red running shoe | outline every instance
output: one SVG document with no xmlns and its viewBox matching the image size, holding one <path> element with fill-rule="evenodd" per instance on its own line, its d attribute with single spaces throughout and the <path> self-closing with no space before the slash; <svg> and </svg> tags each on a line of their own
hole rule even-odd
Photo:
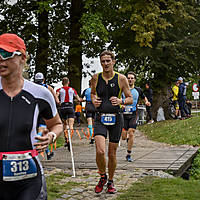
<svg viewBox="0 0 200 200">
<path fill-rule="evenodd" d="M 107 186 L 107 193 L 112 194 L 116 193 L 116 190 L 114 186 L 114 185 L 113 181 L 112 183 L 108 183 Z"/>
<path fill-rule="evenodd" d="M 95 188 L 95 193 L 98 193 L 102 192 L 103 188 L 103 187 L 107 182 L 107 177 L 103 178 L 100 178 L 99 182 L 98 183 Z"/>
</svg>

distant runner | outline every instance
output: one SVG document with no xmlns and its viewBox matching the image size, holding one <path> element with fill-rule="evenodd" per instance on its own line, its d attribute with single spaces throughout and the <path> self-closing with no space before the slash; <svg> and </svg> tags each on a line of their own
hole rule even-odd
<svg viewBox="0 0 200 200">
<path fill-rule="evenodd" d="M 85 89 L 82 94 L 81 96 L 83 100 L 84 96 L 85 98 L 86 104 L 85 108 L 87 121 L 88 122 L 88 126 L 90 134 L 90 138 L 91 138 L 90 144 L 93 144 L 94 142 L 94 138 L 92 137 L 93 135 L 93 122 L 95 115 L 95 108 L 92 102 L 91 97 L 91 81 L 89 81 L 89 88 Z"/>
<path fill-rule="evenodd" d="M 52 87 L 44 83 L 45 79 L 44 80 L 44 76 L 41 72 L 37 72 L 39 73 L 36 73 L 35 78 L 35 83 L 43 86 L 49 90 L 51 92 L 54 97 L 56 104 L 59 105 L 60 103 L 58 98 Z M 39 115 L 38 124 L 38 133 L 41 133 L 45 128 L 46 130 L 46 125 L 44 120 L 42 119 L 41 115 Z M 53 156 L 54 155 L 53 148 L 53 144 L 51 144 L 51 151 L 49 150 L 49 146 L 45 151 L 47 156 L 47 160 L 50 160 Z M 54 145 L 56 145 L 55 143 Z"/>
<path fill-rule="evenodd" d="M 128 132 L 129 139 L 128 137 L 128 145 L 126 159 L 128 162 L 132 162 L 133 161 L 131 157 L 132 147 L 133 146 L 134 134 L 135 131 L 137 126 L 138 116 L 137 111 L 138 113 L 137 106 L 137 105 L 139 97 L 143 97 L 141 98 L 144 99 L 145 103 L 145 105 L 149 106 L 151 105 L 150 103 L 142 91 L 141 88 L 137 87 L 134 85 L 136 80 L 136 75 L 134 72 L 130 71 L 129 73 L 128 71 L 127 77 L 131 93 L 133 97 L 133 102 L 132 104 L 127 106 L 123 106 L 124 108 L 124 113 L 123 111 L 124 119 L 124 127 L 125 131 L 123 131 L 122 136 L 126 138 Z M 123 94 L 123 99 L 125 99 L 124 95 Z"/>
<path fill-rule="evenodd" d="M 61 105 L 60 110 L 60 114 L 64 124 L 65 143 L 64 147 L 68 147 L 68 151 L 70 147 L 69 145 L 68 136 L 67 125 L 69 125 L 69 128 L 72 133 L 73 131 L 74 119 L 75 115 L 74 106 L 73 102 L 75 97 L 80 103 L 80 99 L 75 89 L 71 87 L 69 87 L 69 79 L 66 77 L 64 77 L 62 81 L 62 83 L 63 87 L 59 88 L 56 92 L 59 97 Z"/>
</svg>

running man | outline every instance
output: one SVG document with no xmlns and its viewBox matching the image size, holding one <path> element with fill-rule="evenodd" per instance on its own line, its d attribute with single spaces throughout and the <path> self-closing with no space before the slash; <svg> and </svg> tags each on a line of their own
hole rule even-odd
<svg viewBox="0 0 200 200">
<path fill-rule="evenodd" d="M 46 84 L 45 85 L 45 80 L 44 75 L 40 72 L 39 72 L 35 74 L 35 83 L 43 86 L 49 90 L 52 94 L 54 97 L 56 104 L 59 105 L 60 103 L 58 98 L 55 92 L 52 87 Z M 38 121 L 38 133 L 41 133 L 46 127 L 45 121 L 43 120 L 41 116 L 39 116 Z M 51 144 L 51 151 L 49 150 L 49 146 L 45 151 L 47 156 L 47 160 L 50 160 L 53 156 L 54 155 L 53 148 L 53 144 Z"/>
<path fill-rule="evenodd" d="M 131 162 L 133 161 L 131 157 L 132 148 L 134 139 L 134 133 L 136 129 L 137 125 L 138 116 L 137 115 L 137 105 L 139 97 L 143 97 L 142 98 L 144 101 L 146 106 L 150 106 L 151 105 L 150 103 L 142 91 L 141 88 L 135 86 L 136 76 L 136 75 L 134 72 L 130 71 L 129 73 L 128 71 L 127 77 L 131 93 L 133 97 L 133 102 L 131 105 L 125 106 L 121 106 L 125 108 L 124 109 L 123 116 L 124 114 L 124 127 L 125 131 L 123 131 L 122 135 L 126 137 L 128 132 L 129 139 L 128 137 L 128 139 L 126 160 L 129 162 Z M 123 94 L 122 98 L 125 99 L 124 94 Z"/>
<path fill-rule="evenodd" d="M 44 173 L 38 156 L 38 152 L 42 152 L 47 148 L 49 144 L 53 143 L 63 130 L 61 121 L 57 112 L 56 105 L 52 94 L 42 86 L 36 84 L 23 78 L 22 73 L 24 67 L 26 63 L 26 47 L 23 40 L 15 34 L 8 33 L 0 35 L 0 111 L 0 162 L 0 200 L 32 200 L 47 199 L 47 194 Z M 39 114 L 43 117 L 48 128 L 43 131 L 42 136 L 37 136 L 37 122 Z"/>
<path fill-rule="evenodd" d="M 87 122 L 88 122 L 88 126 L 90 134 L 90 138 L 91 138 L 90 144 L 93 144 L 94 143 L 93 132 L 93 124 L 95 113 L 95 108 L 93 102 L 92 104 L 91 95 L 91 79 L 89 82 L 89 88 L 85 89 L 82 94 L 81 96 L 82 100 L 85 96 L 86 105 L 85 107 Z M 83 99 L 82 101 L 84 101 Z"/>
<path fill-rule="evenodd" d="M 80 103 L 80 99 L 75 89 L 71 87 L 69 87 L 69 80 L 66 76 L 62 79 L 62 83 L 63 87 L 59 88 L 56 92 L 59 97 L 61 105 L 60 110 L 60 114 L 64 124 L 65 143 L 64 147 L 68 147 L 68 150 L 70 150 L 70 148 L 68 138 L 68 132 L 67 127 L 68 125 L 71 132 L 72 134 L 73 130 L 74 120 L 75 115 L 74 106 L 73 102 L 75 97 Z"/>
<path fill-rule="evenodd" d="M 97 110 L 95 117 L 94 124 L 94 132 L 96 148 L 96 161 L 101 178 L 95 188 L 95 193 L 100 193 L 103 189 L 103 187 L 107 182 L 107 192 L 112 194 L 116 192 L 113 181 L 115 171 L 117 163 L 116 158 L 116 153 L 118 145 L 121 135 L 123 124 L 123 114 L 122 116 L 120 105 L 123 104 L 125 105 L 132 104 L 133 100 L 131 93 L 129 89 L 127 78 L 123 75 L 114 71 L 115 57 L 113 53 L 109 51 L 103 51 L 100 56 L 100 60 L 103 70 L 103 72 L 93 75 L 91 82 L 91 95 L 92 101 Z M 107 133 L 109 135 L 108 154 L 108 178 L 106 172 L 106 162 L 105 153 Z M 126 98 L 122 101 L 121 96 L 122 92 L 124 92 Z"/>
</svg>

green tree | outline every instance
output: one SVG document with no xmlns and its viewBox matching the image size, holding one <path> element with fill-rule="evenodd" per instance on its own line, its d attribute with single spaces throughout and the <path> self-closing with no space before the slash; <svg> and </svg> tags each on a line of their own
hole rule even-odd
<svg viewBox="0 0 200 200">
<path fill-rule="evenodd" d="M 59 81 L 62 77 L 67 75 L 69 78 L 72 85 L 79 93 L 81 89 L 82 71 L 83 67 L 82 62 L 82 56 L 84 52 L 91 57 L 90 50 L 84 48 L 84 44 L 88 44 L 87 46 L 96 52 L 99 45 L 106 42 L 99 42 L 87 37 L 85 33 L 81 34 L 85 30 L 91 25 L 91 29 L 96 30 L 96 33 L 102 32 L 101 28 L 106 29 L 102 26 L 99 30 L 98 24 L 101 19 L 97 19 L 93 22 L 91 16 L 87 23 L 83 20 L 87 18 L 83 13 L 87 13 L 88 8 L 84 6 L 87 1 L 79 0 L 69 0 L 67 1 L 59 0 L 55 2 L 52 0 L 42 0 L 38 1 L 34 0 L 25 1 L 19 0 L 13 5 L 11 5 L 5 0 L 0 6 L 1 15 L 5 18 L 0 19 L 1 33 L 8 32 L 12 32 L 20 35 L 25 40 L 30 59 L 28 63 L 30 67 L 28 71 L 31 78 L 34 73 L 40 71 L 45 74 L 47 82 L 54 82 Z"/>
<path fill-rule="evenodd" d="M 77 89 L 78 92 L 82 91 L 81 90 L 82 70 L 83 70 L 82 59 L 82 53 L 83 55 L 82 46 L 82 42 L 81 33 L 80 31 L 81 25 L 80 21 L 83 13 L 83 4 L 82 0 L 73 0 L 71 1 L 70 18 L 70 25 L 69 30 L 70 28 L 69 41 L 68 60 L 68 76 L 70 79 L 70 85 Z"/>
<path fill-rule="evenodd" d="M 51 1 L 46 1 L 42 0 L 37 2 L 38 11 L 37 16 L 38 14 L 38 40 L 36 53 L 35 64 L 36 64 L 35 69 L 36 72 L 42 72 L 46 78 L 47 72 L 48 61 L 49 55 L 48 57 L 49 51 L 49 27 L 48 18 L 49 12 L 50 6 L 49 8 L 50 2 Z"/>
<path fill-rule="evenodd" d="M 152 81 L 155 94 L 160 96 L 157 101 L 158 105 L 162 105 L 165 100 L 164 96 L 169 95 L 169 86 L 178 76 L 182 76 L 187 79 L 193 74 L 199 72 L 199 58 L 198 54 L 199 50 L 199 2 L 194 0 L 175 1 L 171 0 L 160 0 L 156 1 L 150 0 L 77 0 L 65 1 L 59 0 L 55 2 L 49 0 L 45 0 L 37 2 L 36 0 L 26 1 L 18 0 L 15 6 L 8 5 L 5 0 L 0 6 L 0 10 L 5 19 L 0 20 L 1 32 L 6 32 L 10 31 L 20 34 L 27 42 L 28 51 L 30 55 L 30 74 L 34 72 L 34 65 L 38 71 L 46 68 L 47 74 L 47 81 L 57 81 L 67 73 L 72 83 L 78 91 L 80 91 L 82 66 L 82 54 L 85 54 L 88 58 L 95 57 L 105 48 L 115 51 L 118 61 L 115 70 L 119 70 L 121 65 L 125 67 L 124 73 L 129 70 L 133 70 L 139 75 L 140 85 L 147 79 Z M 49 57 L 37 56 L 42 54 L 35 50 L 43 41 L 47 41 L 38 49 L 45 48 L 42 52 Z M 43 26 L 47 27 L 44 30 L 39 28 Z M 40 67 L 44 60 L 47 63 Z M 38 33 L 43 33 L 41 37 Z M 155 105 L 155 113 L 157 109 Z"/>
<path fill-rule="evenodd" d="M 159 105 L 165 107 L 167 116 L 168 104 L 168 99 L 170 95 L 170 87 L 172 83 L 178 76 L 182 76 L 187 80 L 192 74 L 200 72 L 198 67 L 199 59 L 198 55 L 199 49 L 199 42 L 198 38 L 199 34 L 199 2 L 191 0 L 178 1 L 168 0 L 169 1 L 161 0 L 156 1 L 148 0 L 131 0 L 127 1 L 123 0 L 106 1 L 100 2 L 96 0 L 90 0 L 90 12 L 98 13 L 100 17 L 102 17 L 103 24 L 109 33 L 109 44 L 108 48 L 115 51 L 120 62 L 117 63 L 118 67 L 122 65 L 125 66 L 125 71 L 132 70 L 138 74 L 141 86 L 146 79 L 152 82 L 155 95 L 154 100 L 154 116 L 155 118 Z M 102 14 L 101 10 L 105 10 Z"/>
<path fill-rule="evenodd" d="M 1 28 L 0 33 L 10 32 L 15 33 L 19 35 L 25 40 L 30 59 L 28 60 L 29 68 L 28 72 L 31 78 L 35 72 L 39 71 L 43 72 L 46 76 L 48 82 L 57 81 L 66 74 L 66 66 L 67 61 L 66 56 L 68 45 L 67 47 L 69 36 L 66 36 L 69 32 L 67 27 L 69 26 L 69 15 L 66 9 L 69 9 L 69 2 L 63 1 L 57 1 L 54 4 L 53 0 L 45 0 L 35 1 L 37 0 L 26 1 L 18 0 L 14 5 L 10 5 L 7 1 L 3 1 L 0 5 L 1 14 L 4 18 L 0 19 L 0 26 Z M 66 11 L 61 12 L 60 13 L 61 9 Z"/>
</svg>

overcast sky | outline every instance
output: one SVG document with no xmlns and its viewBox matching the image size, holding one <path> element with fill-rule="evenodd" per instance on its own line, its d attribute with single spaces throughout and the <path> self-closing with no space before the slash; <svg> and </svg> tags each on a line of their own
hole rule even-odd
<svg viewBox="0 0 200 200">
<path fill-rule="evenodd" d="M 91 63 L 91 60 L 94 62 L 91 64 L 91 68 L 87 71 L 91 71 L 90 72 L 94 70 L 95 70 L 95 73 L 101 72 L 102 70 L 101 63 L 100 65 L 100 60 L 99 58 L 91 59 L 88 59 L 83 56 L 83 63 L 87 63 L 87 62 Z M 88 76 L 87 77 L 82 79 L 82 91 L 87 88 L 89 87 L 88 83 L 91 78 L 92 77 Z"/>
<path fill-rule="evenodd" d="M 16 3 L 18 1 L 16 0 L 7 0 L 8 3 L 12 5 Z"/>
<path fill-rule="evenodd" d="M 91 63 L 91 61 L 93 61 L 92 64 L 90 64 L 91 66 L 91 68 L 87 69 L 90 72 L 94 70 L 95 70 L 95 73 L 101 72 L 102 71 L 102 67 L 101 67 L 99 58 L 89 59 L 85 58 L 85 56 L 83 56 L 83 64 L 85 63 Z M 89 80 L 92 78 L 89 76 L 85 77 L 87 78 L 82 78 L 82 84 L 81 88 L 82 88 L 81 92 L 83 92 L 83 90 L 89 87 Z M 61 87 L 62 87 L 62 85 L 60 81 L 59 83 L 55 85 L 55 84 L 53 85 L 55 90 Z M 82 70 L 86 71 L 86 69 L 85 69 Z M 69 86 L 73 87 L 72 85 Z"/>
</svg>

